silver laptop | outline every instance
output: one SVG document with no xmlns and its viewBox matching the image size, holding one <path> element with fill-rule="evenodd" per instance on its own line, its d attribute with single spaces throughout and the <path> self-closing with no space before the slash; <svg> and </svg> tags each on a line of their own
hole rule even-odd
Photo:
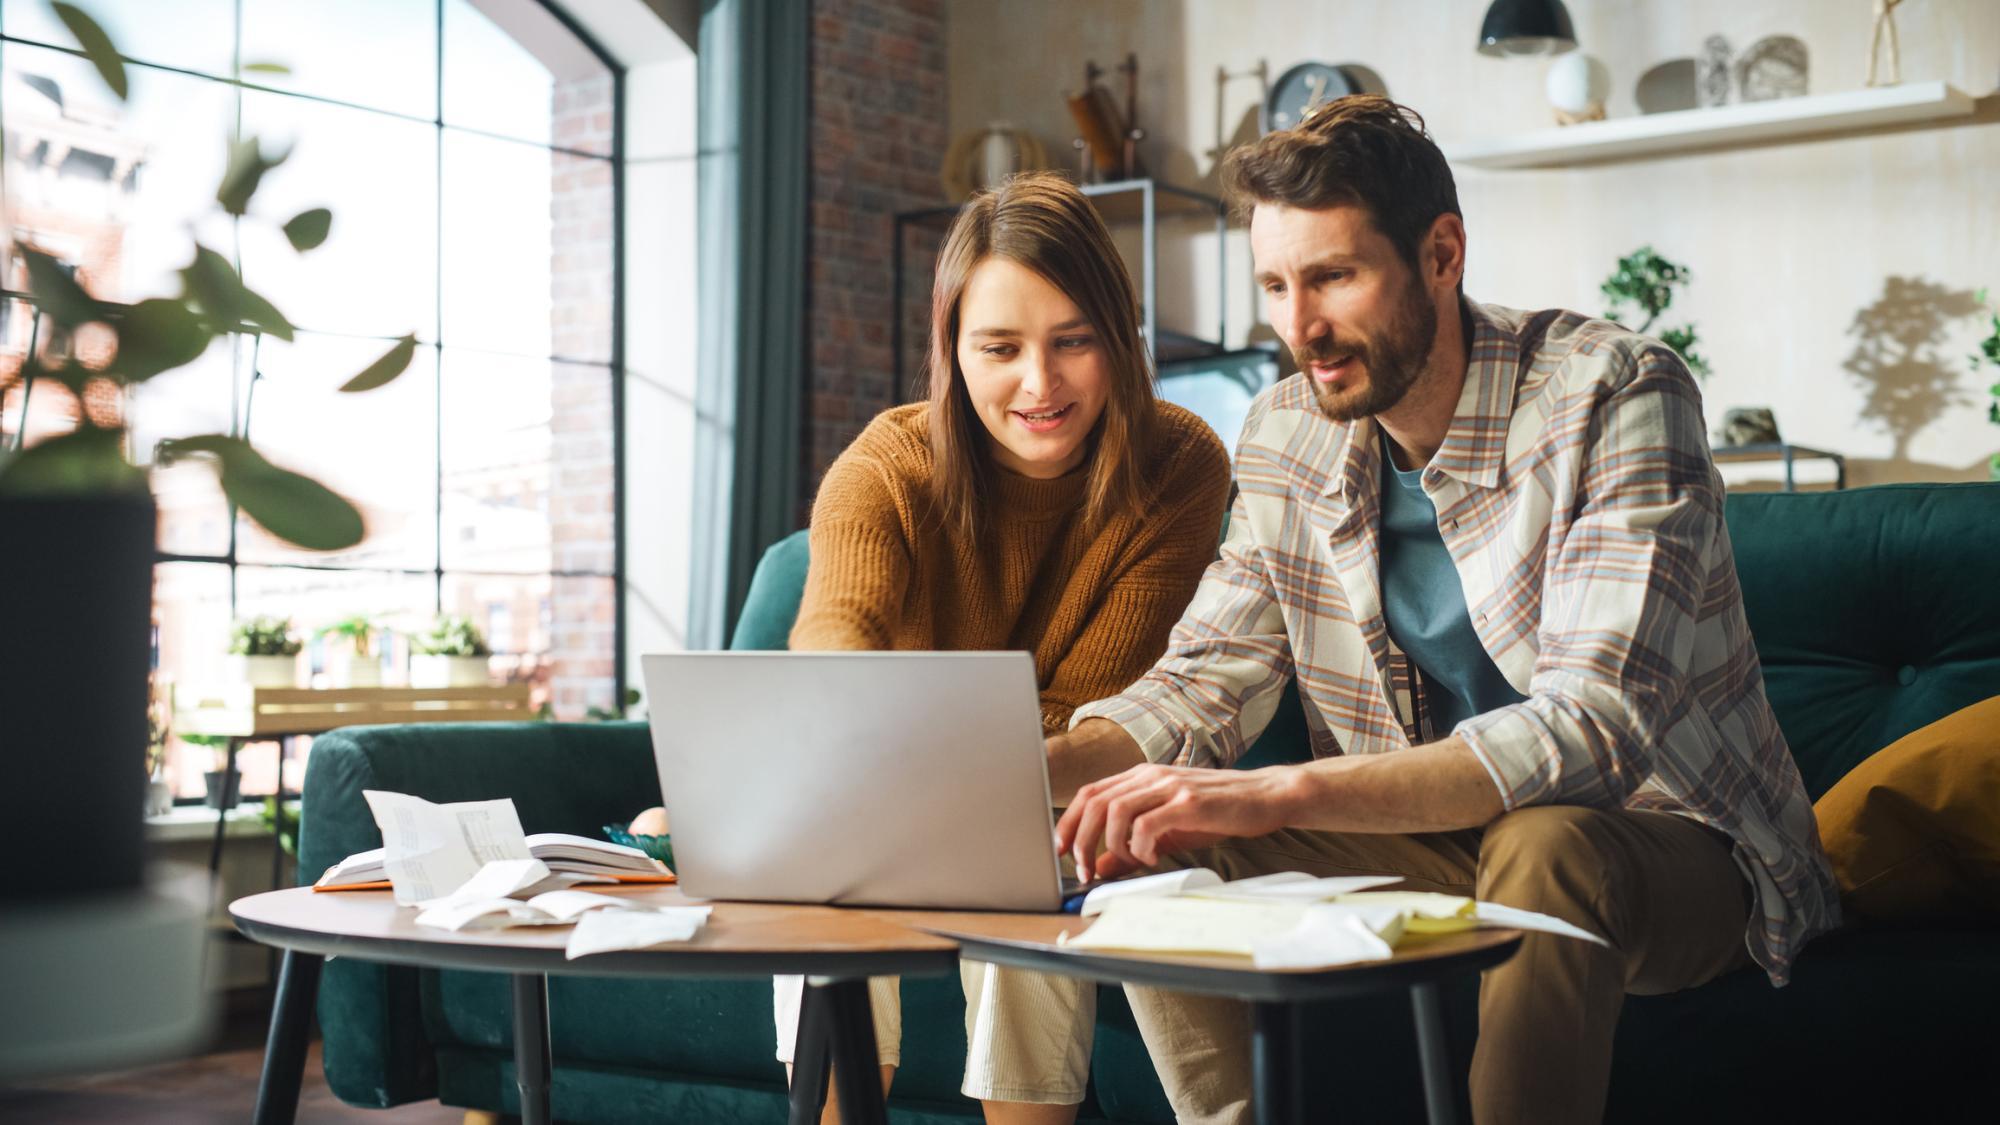
<svg viewBox="0 0 2000 1125">
<path fill-rule="evenodd" d="M 689 895 L 707 898 L 960 909 L 1054 911 L 1062 894 L 1032 659 L 1026 652 L 881 652 L 855 653 L 701 652 L 642 657 L 652 734 L 681 886 Z"/>
</svg>

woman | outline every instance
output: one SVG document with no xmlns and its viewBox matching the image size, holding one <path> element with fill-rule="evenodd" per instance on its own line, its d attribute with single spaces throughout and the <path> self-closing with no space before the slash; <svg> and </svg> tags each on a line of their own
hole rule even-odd
<svg viewBox="0 0 2000 1125">
<path fill-rule="evenodd" d="M 811 562 L 790 646 L 794 650 L 1029 650 L 1034 656 L 1044 733 L 1062 731 L 1075 707 L 1122 691 L 1157 659 L 1216 547 L 1229 484 L 1227 453 L 1207 426 L 1186 410 L 1156 400 L 1134 289 L 1106 229 L 1088 199 L 1057 174 L 1019 176 L 963 208 L 940 254 L 933 293 L 929 401 L 888 409 L 830 466 L 818 491 L 810 529 Z M 1094 987 L 1067 979 L 967 963 L 968 1095 L 985 1101 L 988 1121 L 1071 1121 L 1083 1096 L 1094 1017 Z M 900 1056 L 900 1007 L 894 977 L 870 985 L 886 1088 Z M 801 985 L 797 977 L 776 982 L 779 1059 L 791 1063 Z M 1113 769 L 1051 761 L 1051 783 L 1060 798 Z"/>
</svg>

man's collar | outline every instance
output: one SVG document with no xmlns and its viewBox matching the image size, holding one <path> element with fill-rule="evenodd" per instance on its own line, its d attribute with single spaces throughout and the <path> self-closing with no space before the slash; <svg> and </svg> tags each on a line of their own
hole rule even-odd
<svg viewBox="0 0 2000 1125">
<path fill-rule="evenodd" d="M 1465 324 L 1469 325 L 1468 366 L 1458 403 L 1443 442 L 1430 463 L 1445 474 L 1468 484 L 1492 489 L 1500 483 L 1520 366 L 1519 340 L 1515 330 L 1477 303 L 1462 300 Z M 1321 492 L 1350 506 L 1379 480 L 1381 448 L 1375 434 L 1379 424 L 1372 417 L 1338 425 L 1329 472 Z"/>
</svg>

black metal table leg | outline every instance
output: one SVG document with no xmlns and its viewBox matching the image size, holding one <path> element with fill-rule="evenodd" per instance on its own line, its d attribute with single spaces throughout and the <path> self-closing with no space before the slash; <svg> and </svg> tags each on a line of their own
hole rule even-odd
<svg viewBox="0 0 2000 1125">
<path fill-rule="evenodd" d="M 227 740 L 222 794 L 220 798 L 221 806 L 217 811 L 210 858 L 208 867 L 211 879 L 218 878 L 227 823 L 227 817 L 233 806 L 232 798 L 239 787 L 237 764 L 237 755 L 245 739 L 232 737 Z"/>
<path fill-rule="evenodd" d="M 1285 1002 L 1258 1002 L 1253 1004 L 1252 1055 L 1254 1114 L 1258 1125 L 1288 1125 L 1304 1122 L 1299 1059 L 1299 1012 L 1296 1004 Z"/>
<path fill-rule="evenodd" d="M 314 1020 L 317 988 L 324 960 L 321 956 L 288 950 L 283 953 L 253 1116 L 253 1125 L 291 1125 L 295 1117 L 308 1045 Z"/>
<path fill-rule="evenodd" d="M 827 1009 L 826 1022 L 833 1072 L 838 1081 L 837 1096 L 843 1125 L 886 1125 L 887 1117 L 866 978 L 839 979 L 822 986 Z M 808 993 L 815 987 L 808 982 Z"/>
<path fill-rule="evenodd" d="M 1435 982 L 1412 985 L 1410 989 L 1418 1043 L 1428 1121 L 1432 1125 L 1452 1125 L 1456 1120 L 1456 1107 L 1450 1069 L 1450 1059 L 1438 987 Z"/>
<path fill-rule="evenodd" d="M 522 1125 L 550 1125 L 550 1080 L 552 1067 L 549 1034 L 547 980 L 543 974 L 514 974 L 512 978 L 515 1059 Z"/>
<path fill-rule="evenodd" d="M 828 1005 L 822 989 L 807 983 L 803 985 L 797 1034 L 793 1055 L 793 1067 L 788 1125 L 814 1125 L 819 1121 L 827 1098 L 829 1068 Z"/>
</svg>

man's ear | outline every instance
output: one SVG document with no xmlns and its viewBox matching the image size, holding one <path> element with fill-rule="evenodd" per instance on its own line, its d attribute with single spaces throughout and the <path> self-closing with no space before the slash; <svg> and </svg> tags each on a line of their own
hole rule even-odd
<svg viewBox="0 0 2000 1125">
<path fill-rule="evenodd" d="M 1466 233 L 1462 218 L 1446 211 L 1434 220 L 1423 241 L 1423 263 L 1426 284 L 1441 284 L 1445 287 L 1455 289 L 1462 281 L 1465 265 Z"/>
</svg>

